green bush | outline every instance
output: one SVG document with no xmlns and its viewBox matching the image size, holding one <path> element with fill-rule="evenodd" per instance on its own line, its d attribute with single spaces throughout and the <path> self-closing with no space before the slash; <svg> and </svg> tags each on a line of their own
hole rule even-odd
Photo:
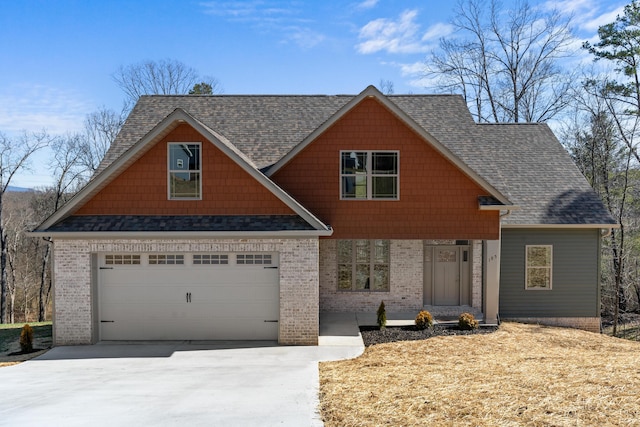
<svg viewBox="0 0 640 427">
<path fill-rule="evenodd" d="M 458 322 L 459 328 L 462 330 L 470 330 L 477 329 L 479 325 L 478 326 L 478 322 L 471 313 L 462 313 L 459 317 Z"/>
<path fill-rule="evenodd" d="M 25 324 L 21 331 L 19 343 L 20 343 L 21 351 L 24 353 L 28 353 L 33 351 L 33 337 L 34 333 L 33 330 L 29 324 Z"/>
<path fill-rule="evenodd" d="M 433 325 L 433 318 L 431 314 L 427 311 L 423 310 L 418 313 L 418 314 L 415 319 L 415 323 L 418 329 L 423 330 Z"/>
<path fill-rule="evenodd" d="M 385 306 L 383 301 L 381 301 L 381 303 L 377 311 L 377 323 L 381 330 L 382 329 L 386 328 L 386 322 L 387 322 Z"/>
</svg>

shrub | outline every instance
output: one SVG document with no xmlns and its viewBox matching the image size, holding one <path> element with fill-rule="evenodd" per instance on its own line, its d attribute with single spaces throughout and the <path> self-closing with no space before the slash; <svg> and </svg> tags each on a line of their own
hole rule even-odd
<svg viewBox="0 0 640 427">
<path fill-rule="evenodd" d="M 21 351 L 24 353 L 28 353 L 33 351 L 33 330 L 29 324 L 25 324 L 21 331 L 19 343 L 20 343 Z"/>
<path fill-rule="evenodd" d="M 423 310 L 418 313 L 418 314 L 415 319 L 415 325 L 416 325 L 418 329 L 423 330 L 433 325 L 433 318 L 431 314 L 427 311 Z"/>
<path fill-rule="evenodd" d="M 386 321 L 387 323 L 385 306 L 383 301 L 381 301 L 381 303 L 377 311 L 377 323 L 381 330 L 382 329 L 386 328 Z"/>
<path fill-rule="evenodd" d="M 471 313 L 462 313 L 459 317 L 458 322 L 459 328 L 463 330 L 470 330 L 477 329 L 478 327 L 478 322 Z"/>
</svg>

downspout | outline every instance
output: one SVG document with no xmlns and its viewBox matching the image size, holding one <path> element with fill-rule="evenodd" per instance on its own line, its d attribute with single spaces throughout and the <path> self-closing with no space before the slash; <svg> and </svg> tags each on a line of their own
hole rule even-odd
<svg viewBox="0 0 640 427">
<path fill-rule="evenodd" d="M 613 228 L 609 228 L 607 229 L 603 229 L 601 232 L 601 238 L 605 238 L 610 236 L 612 233 Z"/>
<path fill-rule="evenodd" d="M 504 213 L 500 213 L 499 220 L 500 218 L 500 233 L 499 237 L 500 245 L 500 250 L 501 252 L 502 240 L 502 220 L 512 214 L 512 210 L 510 209 L 506 209 L 508 210 Z M 500 319 L 499 309 L 496 314 L 497 319 L 497 323 L 499 326 L 501 322 Z"/>
</svg>

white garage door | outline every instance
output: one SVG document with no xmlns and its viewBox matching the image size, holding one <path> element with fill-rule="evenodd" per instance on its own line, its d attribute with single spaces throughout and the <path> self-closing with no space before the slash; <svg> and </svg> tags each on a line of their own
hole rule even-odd
<svg viewBox="0 0 640 427">
<path fill-rule="evenodd" d="M 277 253 L 166 253 L 162 254 L 104 254 L 100 256 L 99 293 L 100 340 L 278 340 L 279 297 Z"/>
</svg>

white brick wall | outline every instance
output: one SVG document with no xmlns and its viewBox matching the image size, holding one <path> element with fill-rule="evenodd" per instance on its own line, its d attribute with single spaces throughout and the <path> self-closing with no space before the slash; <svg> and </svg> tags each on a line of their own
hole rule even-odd
<svg viewBox="0 0 640 427">
<path fill-rule="evenodd" d="M 280 304 L 279 343 L 291 345 L 317 345 L 319 328 L 318 269 L 318 238 L 307 239 L 264 239 L 216 240 L 210 239 L 188 240 L 55 240 L 54 245 L 54 278 L 55 282 L 54 297 L 55 301 L 54 308 L 55 345 L 88 344 L 92 342 L 92 308 L 90 257 L 90 253 L 109 252 L 196 252 L 216 251 L 225 252 L 278 252 L 280 260 Z"/>
<path fill-rule="evenodd" d="M 337 239 L 322 239 L 320 243 L 320 306 L 322 311 L 354 311 L 358 312 L 369 311 L 376 311 L 381 301 L 384 301 L 387 311 L 421 310 L 422 306 L 423 282 L 423 240 L 390 240 L 390 292 L 353 292 L 337 291 L 337 262 L 336 258 L 337 246 Z"/>
<path fill-rule="evenodd" d="M 320 244 L 320 310 L 325 311 L 344 311 L 369 312 L 377 310 L 380 302 L 384 300 L 387 311 L 405 311 L 420 310 L 423 306 L 423 292 L 424 288 L 423 257 L 424 245 L 455 245 L 455 240 L 390 240 L 390 292 L 353 292 L 337 291 L 337 239 L 321 239 Z M 482 241 L 472 241 L 471 245 L 473 266 L 471 274 L 472 298 L 472 307 L 481 309 L 482 299 Z"/>
</svg>

